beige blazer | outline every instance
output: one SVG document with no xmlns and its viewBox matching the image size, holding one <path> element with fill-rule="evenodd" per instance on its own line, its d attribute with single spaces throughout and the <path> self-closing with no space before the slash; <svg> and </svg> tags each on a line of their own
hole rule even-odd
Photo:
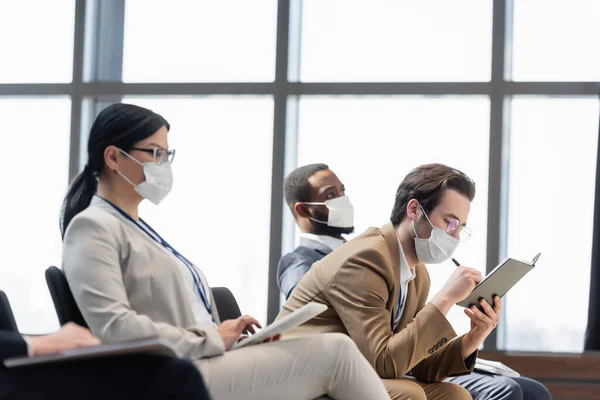
<svg viewBox="0 0 600 400">
<path fill-rule="evenodd" d="M 178 266 L 172 255 L 102 199 L 95 195 L 89 207 L 76 216 L 69 224 L 64 237 L 62 267 L 75 299 L 92 332 L 104 342 L 112 342 L 151 336 L 159 336 L 174 345 L 182 357 L 196 359 L 219 355 L 225 352 L 224 344 L 219 334 L 211 327 L 195 327 L 195 320 Z M 211 295 L 213 315 L 218 322 L 219 318 Z"/>
<path fill-rule="evenodd" d="M 468 367 L 462 357 L 462 337 L 454 340 L 457 335 L 444 315 L 432 304 L 426 304 L 430 285 L 430 278 L 424 265 L 416 265 L 416 278 L 410 282 L 404 312 L 396 332 L 391 329 L 398 305 L 400 278 L 400 261 L 398 240 L 392 223 L 380 228 L 370 228 L 363 234 L 348 242 L 313 265 L 297 286 L 278 317 L 282 317 L 312 301 L 327 305 L 329 310 L 290 332 L 287 336 L 295 336 L 325 332 L 341 332 L 347 334 L 355 341 L 362 353 L 376 370 L 382 379 L 400 379 L 408 372 L 423 382 L 438 382 L 449 376 L 466 374 L 472 371 L 476 356 L 470 357 Z"/>
</svg>

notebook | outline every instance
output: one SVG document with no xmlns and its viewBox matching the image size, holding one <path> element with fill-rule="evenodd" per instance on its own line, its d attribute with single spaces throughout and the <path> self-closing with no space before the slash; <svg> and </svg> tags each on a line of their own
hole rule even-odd
<svg viewBox="0 0 600 400">
<path fill-rule="evenodd" d="M 57 353 L 45 355 L 12 357 L 4 360 L 4 365 L 8 368 L 51 363 L 103 357 L 110 357 L 123 355 L 144 354 L 160 355 L 171 357 L 178 357 L 176 350 L 166 341 L 157 337 L 144 338 L 121 342 L 73 349 Z"/>
<path fill-rule="evenodd" d="M 456 304 L 463 307 L 468 307 L 475 305 L 483 312 L 485 312 L 479 303 L 479 299 L 483 298 L 487 300 L 490 305 L 493 305 L 493 298 L 495 294 L 501 298 L 519 281 L 529 272 L 535 267 L 535 264 L 542 253 L 538 253 L 534 258 L 532 262 L 525 261 L 521 261 L 510 258 L 501 263 L 484 278 L 473 290 L 465 300 Z"/>
<path fill-rule="evenodd" d="M 520 377 L 519 373 L 505 365 L 497 361 L 493 361 L 477 358 L 474 369 L 480 371 L 498 375 L 516 378 Z"/>
</svg>

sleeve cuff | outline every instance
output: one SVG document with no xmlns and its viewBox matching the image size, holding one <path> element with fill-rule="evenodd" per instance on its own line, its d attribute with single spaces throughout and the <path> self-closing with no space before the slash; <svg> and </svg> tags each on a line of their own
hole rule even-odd
<svg viewBox="0 0 600 400">
<path fill-rule="evenodd" d="M 476 350 L 471 354 L 467 357 L 467 358 L 463 360 L 467 373 L 471 373 L 473 370 L 475 366 L 478 354 L 478 350 Z M 460 345 L 459 347 L 462 355 L 462 341 L 464 337 L 464 335 L 460 336 L 462 337 L 456 339 L 456 340 L 460 340 Z"/>
<path fill-rule="evenodd" d="M 444 332 L 446 336 L 450 336 L 452 338 L 456 338 L 457 334 L 453 328 L 451 323 L 447 318 L 447 316 L 442 313 L 433 303 L 430 302 L 425 305 L 425 307 L 418 312 L 420 313 L 426 308 L 430 308 L 434 311 L 431 312 L 436 315 L 436 320 L 437 326 L 443 325 Z M 442 328 L 440 327 L 438 330 Z"/>
<path fill-rule="evenodd" d="M 28 336 L 23 335 L 22 337 L 26 344 L 27 350 L 27 355 L 30 357 L 34 356 L 33 355 L 33 346 L 31 340 Z"/>
<path fill-rule="evenodd" d="M 477 351 L 475 351 L 468 357 L 464 360 L 465 365 L 466 369 L 472 371 L 475 365 L 477 357 Z"/>
<path fill-rule="evenodd" d="M 222 354 L 226 352 L 225 344 L 221 337 L 216 329 L 206 329 L 205 332 L 206 337 L 208 346 L 207 347 L 207 352 L 206 356 L 208 357 L 217 356 Z"/>
</svg>

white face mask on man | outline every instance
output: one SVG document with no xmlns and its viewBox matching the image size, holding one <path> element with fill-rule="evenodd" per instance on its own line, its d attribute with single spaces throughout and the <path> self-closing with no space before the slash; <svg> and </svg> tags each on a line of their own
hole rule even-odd
<svg viewBox="0 0 600 400">
<path fill-rule="evenodd" d="M 144 172 L 145 180 L 139 184 L 135 184 L 122 173 L 119 171 L 115 171 L 120 175 L 129 183 L 133 186 L 136 192 L 146 199 L 157 205 L 168 195 L 172 187 L 173 181 L 173 177 L 170 162 L 164 162 L 160 165 L 155 162 L 150 162 L 142 163 L 123 150 L 119 149 L 119 151 L 139 164 L 143 166 Z"/>
<path fill-rule="evenodd" d="M 322 202 L 305 202 L 302 204 L 311 205 L 323 205 L 327 207 L 329 211 L 327 221 L 318 220 L 312 217 L 309 217 L 311 220 L 331 227 L 342 228 L 352 228 L 354 225 L 354 208 L 348 196 L 342 196 Z"/>
<path fill-rule="evenodd" d="M 433 228 L 431 234 L 430 238 L 426 239 L 418 237 L 415 227 L 414 221 L 412 221 L 412 227 L 415 234 L 415 248 L 418 260 L 422 263 L 427 264 L 436 264 L 441 263 L 449 259 L 453 254 L 460 242 L 461 241 L 445 232 L 441 229 L 433 225 L 429 219 L 422 206 L 419 204 L 424 215 L 427 220 Z"/>
</svg>

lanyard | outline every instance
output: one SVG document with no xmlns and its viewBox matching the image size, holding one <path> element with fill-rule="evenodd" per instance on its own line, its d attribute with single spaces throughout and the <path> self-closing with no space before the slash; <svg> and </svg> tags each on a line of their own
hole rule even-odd
<svg viewBox="0 0 600 400">
<path fill-rule="evenodd" d="M 185 265 L 192 275 L 195 287 L 207 311 L 213 319 L 212 310 L 207 294 L 198 271 L 191 262 L 180 253 L 161 237 L 153 228 L 140 218 L 141 225 L 127 213 L 111 202 L 99 196 L 97 196 L 105 201 L 124 217 L 131 222 L 148 235 L 151 239 L 160 244 L 167 249 Z"/>
</svg>

